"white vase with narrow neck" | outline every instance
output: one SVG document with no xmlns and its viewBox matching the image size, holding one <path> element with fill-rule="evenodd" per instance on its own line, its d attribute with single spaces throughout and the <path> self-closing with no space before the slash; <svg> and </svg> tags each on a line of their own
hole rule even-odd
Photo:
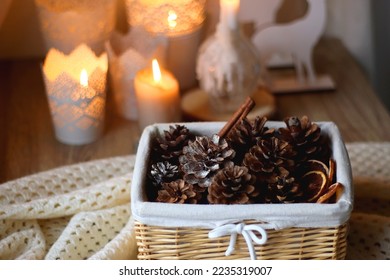
<svg viewBox="0 0 390 280">
<path fill-rule="evenodd" d="M 255 49 L 241 31 L 237 18 L 237 8 L 223 4 L 230 1 L 221 1 L 220 19 L 215 33 L 203 43 L 199 51 L 196 70 L 201 89 L 205 91 L 209 96 L 210 105 L 213 110 L 219 113 L 234 112 L 247 97 L 252 95 L 256 90 L 260 73 L 260 65 Z"/>
</svg>

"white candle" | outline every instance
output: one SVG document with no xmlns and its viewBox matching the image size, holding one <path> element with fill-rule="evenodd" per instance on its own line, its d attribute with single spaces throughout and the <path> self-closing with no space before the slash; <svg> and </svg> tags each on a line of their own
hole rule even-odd
<svg viewBox="0 0 390 280">
<path fill-rule="evenodd" d="M 153 65 L 152 69 L 149 68 L 141 70 L 135 77 L 134 82 L 135 91 L 137 98 L 139 113 L 139 125 L 141 129 L 145 128 L 148 125 L 156 123 L 161 123 L 178 122 L 181 118 L 181 114 L 179 90 L 178 80 L 168 71 L 164 69 L 160 69 L 157 60 L 153 60 Z"/>
<path fill-rule="evenodd" d="M 220 0 L 220 22 L 223 26 L 224 25 L 230 29 L 237 29 L 238 27 L 238 20 L 237 15 L 239 10 L 240 0 Z"/>
</svg>

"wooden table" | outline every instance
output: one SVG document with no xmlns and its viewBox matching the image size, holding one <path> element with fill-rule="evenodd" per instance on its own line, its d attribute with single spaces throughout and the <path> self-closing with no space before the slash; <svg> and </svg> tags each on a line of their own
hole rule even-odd
<svg viewBox="0 0 390 280">
<path fill-rule="evenodd" d="M 132 154 L 136 152 L 136 148 L 140 133 L 136 122 L 127 121 L 115 114 L 115 108 L 109 92 L 106 114 L 106 127 L 105 132 L 101 139 L 92 144 L 81 146 L 69 146 L 60 143 L 55 139 L 48 106 L 40 67 L 42 59 L 10 61 L 0 61 L 0 183 L 38 172 L 65 165 L 97 159 Z M 337 90 L 330 92 L 305 93 L 277 96 L 276 100 L 278 112 L 274 119 L 282 119 L 287 116 L 300 116 L 306 114 L 314 121 L 334 121 L 339 127 L 346 142 L 359 141 L 390 141 L 390 116 L 375 94 L 362 70 L 340 42 L 334 39 L 325 39 L 320 42 L 315 50 L 314 59 L 316 68 L 319 73 L 329 73 L 337 84 Z"/>
</svg>

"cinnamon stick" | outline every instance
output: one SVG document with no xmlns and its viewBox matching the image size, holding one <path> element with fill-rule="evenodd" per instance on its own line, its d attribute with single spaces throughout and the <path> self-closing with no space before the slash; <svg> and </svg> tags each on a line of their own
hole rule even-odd
<svg viewBox="0 0 390 280">
<path fill-rule="evenodd" d="M 233 115 L 231 119 L 227 122 L 223 128 L 219 131 L 218 136 L 222 138 L 226 136 L 233 127 L 248 115 L 255 105 L 255 104 L 254 100 L 250 97 L 248 97 L 245 101 Z"/>
</svg>

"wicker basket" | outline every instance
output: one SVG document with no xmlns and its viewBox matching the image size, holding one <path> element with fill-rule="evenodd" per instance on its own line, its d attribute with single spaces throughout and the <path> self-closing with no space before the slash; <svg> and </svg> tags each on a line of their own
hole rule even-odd
<svg viewBox="0 0 390 280">
<path fill-rule="evenodd" d="M 343 193 L 336 203 L 320 205 L 311 203 L 283 205 L 254 205 L 245 206 L 221 205 L 177 205 L 162 203 L 148 202 L 144 191 L 147 166 L 150 153 L 151 142 L 156 134 L 168 129 L 168 125 L 156 125 L 145 129 L 140 142 L 134 173 L 132 193 L 132 210 L 135 221 L 135 230 L 138 249 L 138 258 L 143 260 L 196 259 L 254 259 L 249 252 L 248 241 L 240 234 L 235 234 L 236 240 L 233 253 L 227 256 L 226 251 L 232 240 L 232 235 L 228 234 L 217 238 L 209 238 L 210 230 L 225 224 L 263 225 L 278 224 L 283 226 L 264 227 L 267 237 L 266 243 L 261 245 L 254 244 L 254 255 L 258 259 L 344 259 L 346 254 L 348 226 L 348 221 L 352 208 L 353 196 L 350 165 L 346 150 L 336 125 L 329 123 L 318 123 L 331 139 L 333 155 L 337 165 L 336 172 L 337 181 L 342 183 L 345 188 Z M 222 123 L 189 123 L 185 125 L 191 130 L 203 135 L 209 135 L 218 131 Z M 281 123 L 272 123 L 271 126 L 280 127 Z"/>
</svg>

